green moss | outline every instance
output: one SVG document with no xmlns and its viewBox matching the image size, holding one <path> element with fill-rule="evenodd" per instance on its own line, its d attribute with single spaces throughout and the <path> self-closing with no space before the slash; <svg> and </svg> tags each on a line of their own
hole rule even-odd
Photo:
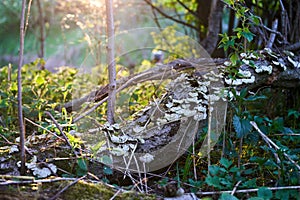
<svg viewBox="0 0 300 200">
<path fill-rule="evenodd" d="M 66 191 L 61 195 L 62 199 L 74 199 L 87 200 L 91 200 L 96 199 L 94 200 L 102 199 L 104 200 L 109 199 L 115 195 L 116 191 L 114 191 L 110 188 L 102 184 L 96 184 L 88 183 L 83 181 L 79 181 L 78 183 L 73 186 L 72 186 Z M 118 194 L 115 198 L 117 200 L 138 200 L 142 199 L 145 200 L 149 200 L 156 199 L 154 195 L 149 195 L 133 192 L 135 191 L 129 191 L 131 192 L 126 192 Z"/>
<path fill-rule="evenodd" d="M 114 192 L 110 190 L 105 186 L 102 184 L 94 184 L 81 181 L 71 187 L 66 191 L 62 194 L 63 199 L 79 199 L 83 200 L 88 199 L 86 200 L 101 199 L 110 199 L 114 194 Z"/>
</svg>

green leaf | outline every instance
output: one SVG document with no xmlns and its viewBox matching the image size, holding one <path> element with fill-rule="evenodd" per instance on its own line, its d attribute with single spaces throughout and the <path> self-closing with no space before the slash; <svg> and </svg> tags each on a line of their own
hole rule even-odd
<svg viewBox="0 0 300 200">
<path fill-rule="evenodd" d="M 113 174 L 113 170 L 109 167 L 105 166 L 103 170 L 103 173 L 106 175 L 112 175 Z"/>
<path fill-rule="evenodd" d="M 241 98 L 245 98 L 248 93 L 248 88 L 244 88 L 240 91 L 240 95 L 239 95 Z"/>
<path fill-rule="evenodd" d="M 255 35 L 256 34 L 254 34 L 248 30 L 245 30 L 241 33 L 244 38 L 247 39 L 248 42 L 251 42 L 253 39 Z"/>
<path fill-rule="evenodd" d="M 255 25 L 259 25 L 260 21 L 258 16 L 254 15 L 252 15 L 251 18 Z"/>
<path fill-rule="evenodd" d="M 252 188 L 256 187 L 256 179 L 252 179 L 250 180 L 249 180 L 241 184 L 243 185 L 240 186 L 247 188 Z"/>
<path fill-rule="evenodd" d="M 278 190 L 277 192 L 276 190 L 275 196 L 277 199 L 284 200 L 289 200 L 289 195 L 290 197 L 291 190 Z"/>
<path fill-rule="evenodd" d="M 252 129 L 252 127 L 250 123 L 250 120 L 246 119 L 242 119 L 236 115 L 234 115 L 233 120 L 233 124 L 234 128 L 237 133 L 238 138 L 241 138 L 248 134 Z"/>
<path fill-rule="evenodd" d="M 238 200 L 236 197 L 228 193 L 222 193 L 222 194 L 219 199 L 220 200 Z"/>
<path fill-rule="evenodd" d="M 259 197 L 252 197 L 247 200 L 265 200 L 263 198 Z"/>
<path fill-rule="evenodd" d="M 100 158 L 100 162 L 101 162 L 106 165 L 111 165 L 112 164 L 112 160 L 109 156 L 105 155 Z"/>
<path fill-rule="evenodd" d="M 243 99 L 246 101 L 255 101 L 261 99 L 267 99 L 267 97 L 263 95 L 259 95 L 261 96 L 251 96 L 247 98 Z"/>
<path fill-rule="evenodd" d="M 35 83 L 39 86 L 45 83 L 45 81 L 44 77 L 43 77 L 39 75 L 36 77 Z"/>
<path fill-rule="evenodd" d="M 227 160 L 229 159 L 223 158 L 221 158 L 220 162 L 222 166 L 224 166 L 227 170 L 233 163 L 234 162 Z"/>
<path fill-rule="evenodd" d="M 205 180 L 205 181 L 209 186 L 213 186 L 217 188 L 222 189 L 223 187 L 220 183 L 220 178 L 216 176 L 212 177 L 211 175 L 208 175 Z"/>
<path fill-rule="evenodd" d="M 86 175 L 88 171 L 87 162 L 84 158 L 78 158 L 77 160 L 77 164 L 76 173 L 78 176 L 82 176 Z"/>
<path fill-rule="evenodd" d="M 272 191 L 265 187 L 261 187 L 261 189 L 260 187 L 257 193 L 259 198 L 260 197 L 264 199 L 264 200 L 268 200 L 272 198 L 273 194 L 272 196 Z"/>
<path fill-rule="evenodd" d="M 230 55 L 230 60 L 234 66 L 235 64 L 236 66 L 238 59 L 239 61 L 239 57 L 237 53 L 234 53 Z"/>
<path fill-rule="evenodd" d="M 210 167 L 209 165 L 209 171 L 211 175 L 217 175 L 220 170 L 220 167 L 215 165 L 211 165 Z"/>
<path fill-rule="evenodd" d="M 88 170 L 87 164 L 85 159 L 83 158 L 78 158 L 77 161 L 78 166 L 81 170 L 86 171 Z"/>
</svg>

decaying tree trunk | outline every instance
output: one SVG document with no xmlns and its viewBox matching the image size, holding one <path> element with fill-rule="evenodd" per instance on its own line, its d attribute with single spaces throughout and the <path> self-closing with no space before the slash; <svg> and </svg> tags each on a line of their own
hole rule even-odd
<svg viewBox="0 0 300 200">
<path fill-rule="evenodd" d="M 222 99 L 227 97 L 220 97 L 221 91 L 234 87 L 238 90 L 245 87 L 254 92 L 260 88 L 267 86 L 289 88 L 300 87 L 300 65 L 299 58 L 288 52 L 281 54 L 274 53 L 267 49 L 258 52 L 240 55 L 242 63 L 238 70 L 238 74 L 235 79 L 229 78 L 226 66 L 230 65 L 230 62 L 223 59 L 208 59 L 204 58 L 189 60 L 176 60 L 164 65 L 158 65 L 141 73 L 117 80 L 117 93 L 126 88 L 146 81 L 155 80 L 171 79 L 168 92 L 155 103 L 150 106 L 137 115 L 134 120 L 126 122 L 121 128 L 119 125 L 106 125 L 99 130 L 101 136 L 105 135 L 109 138 L 108 143 L 110 143 L 107 149 L 116 149 L 118 155 L 114 159 L 114 164 L 118 166 L 120 170 L 147 171 L 157 170 L 165 166 L 157 163 L 169 164 L 175 161 L 191 144 L 194 134 L 202 125 L 207 119 L 211 112 L 209 109 L 213 106 L 212 113 L 212 134 L 220 132 L 225 123 L 226 109 L 226 104 Z M 107 100 L 108 90 L 107 84 L 99 90 L 95 91 L 84 97 L 64 105 L 68 110 L 73 104 L 73 109 L 78 107 L 85 102 L 95 102 L 96 106 L 101 104 Z M 210 139 L 219 137 L 215 135 L 210 135 L 204 142 L 200 150 L 202 156 L 205 156 L 210 151 L 211 143 L 215 143 Z M 92 108 L 73 120 L 75 123 L 93 111 L 95 107 Z M 148 165 L 145 169 L 135 168 L 145 165 L 146 160 Z M 132 152 L 137 157 L 134 163 L 132 160 Z M 128 159 L 124 164 L 124 155 Z M 103 156 L 102 151 L 98 156 Z"/>
</svg>

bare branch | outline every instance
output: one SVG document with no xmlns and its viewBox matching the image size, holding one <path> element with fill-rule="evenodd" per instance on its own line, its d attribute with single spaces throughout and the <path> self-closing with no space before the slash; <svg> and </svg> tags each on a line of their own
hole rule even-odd
<svg viewBox="0 0 300 200">
<path fill-rule="evenodd" d="M 78 178 L 75 180 L 70 184 L 66 186 L 55 195 L 52 197 L 48 199 L 50 200 L 54 200 L 58 198 L 61 194 L 69 188 L 74 185 L 79 181 L 87 177 L 85 176 L 87 175 L 84 176 L 80 178 Z"/>
<path fill-rule="evenodd" d="M 50 112 L 46 111 L 45 112 L 51 119 L 55 125 L 59 130 L 60 132 L 67 144 L 70 148 L 72 150 L 73 150 L 73 152 L 77 157 L 77 152 L 75 150 L 74 151 L 72 146 L 68 138 L 64 133 L 61 127 Z"/>
<path fill-rule="evenodd" d="M 193 29 L 198 30 L 198 28 L 192 25 L 185 22 L 172 17 L 163 12 L 162 10 L 157 7 L 149 0 L 144 0 L 147 4 L 157 11 L 162 15 L 167 18 L 178 23 L 189 27 Z"/>
<path fill-rule="evenodd" d="M 177 0 L 178 3 L 188 11 L 196 17 L 199 18 L 198 14 L 186 6 L 181 0 Z"/>
<path fill-rule="evenodd" d="M 21 175 L 25 175 L 25 164 L 26 160 L 25 147 L 25 128 L 23 119 L 22 100 L 22 80 L 21 71 L 23 63 L 24 43 L 24 38 L 25 32 L 24 28 L 25 20 L 26 0 L 22 0 L 22 9 L 21 13 L 20 30 L 20 43 L 19 58 L 18 71 L 18 75 L 17 80 L 18 78 L 18 115 L 20 134 L 20 139 L 21 163 L 21 167 L 20 171 Z"/>
</svg>

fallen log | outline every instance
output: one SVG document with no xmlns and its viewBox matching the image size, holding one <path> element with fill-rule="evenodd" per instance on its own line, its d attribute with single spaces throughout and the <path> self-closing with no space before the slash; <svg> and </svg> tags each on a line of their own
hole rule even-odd
<svg viewBox="0 0 300 200">
<path fill-rule="evenodd" d="M 119 92 L 128 87 L 151 80 L 156 80 L 171 79 L 171 86 L 166 95 L 160 98 L 157 103 L 151 105 L 140 113 L 134 120 L 128 121 L 122 125 L 105 125 L 96 133 L 89 134 L 96 142 L 105 141 L 105 145 L 95 156 L 101 159 L 105 156 L 111 156 L 112 167 L 125 171 L 147 172 L 160 169 L 172 163 L 183 154 L 192 143 L 195 133 L 206 123 L 209 116 L 211 116 L 209 132 L 203 143 L 198 155 L 204 156 L 208 154 L 211 149 L 216 142 L 225 122 L 226 112 L 226 96 L 218 95 L 227 88 L 236 88 L 237 90 L 246 87 L 253 91 L 266 86 L 289 88 L 294 88 L 300 86 L 300 69 L 299 58 L 288 52 L 284 54 L 277 54 L 267 49 L 255 53 L 241 54 L 239 67 L 235 68 L 237 72 L 233 77 L 229 69 L 232 65 L 229 60 L 219 59 L 208 59 L 176 60 L 164 65 L 160 65 L 135 75 L 120 79 L 117 83 L 117 91 Z M 80 107 L 81 102 L 95 102 L 100 101 L 95 105 L 99 105 L 105 101 L 107 97 L 107 86 L 103 86 L 100 90 L 95 91 L 84 97 L 64 105 L 65 108 L 76 107 Z M 83 117 L 90 112 L 86 112 Z M 86 132 L 84 137 L 88 137 Z M 75 121 L 82 119 L 78 118 Z"/>
</svg>

